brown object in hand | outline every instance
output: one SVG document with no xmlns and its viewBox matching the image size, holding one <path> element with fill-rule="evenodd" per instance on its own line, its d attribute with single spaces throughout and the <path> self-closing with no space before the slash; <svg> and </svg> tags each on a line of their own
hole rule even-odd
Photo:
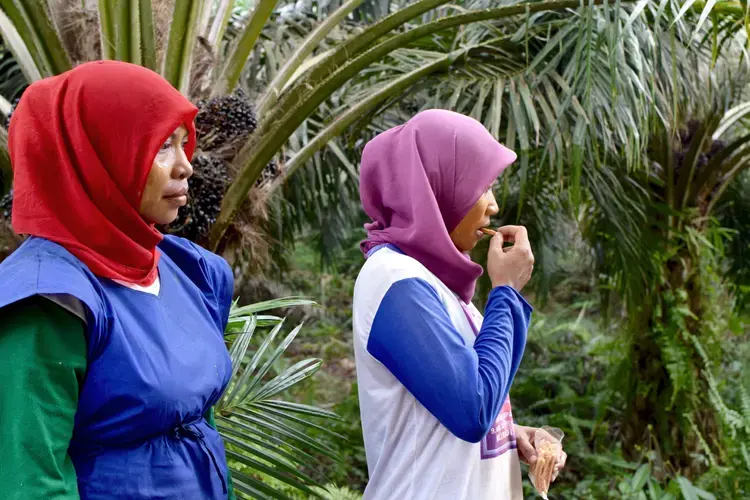
<svg viewBox="0 0 750 500">
<path fill-rule="evenodd" d="M 560 429 L 545 426 L 536 430 L 534 438 L 534 445 L 537 456 L 536 462 L 530 466 L 529 475 L 532 484 L 543 499 L 547 500 L 547 495 L 551 483 L 556 477 L 556 467 L 562 452 L 562 446 L 561 442 L 564 435 Z"/>
<path fill-rule="evenodd" d="M 531 467 L 530 473 L 535 476 L 535 487 L 540 494 L 545 498 L 551 484 L 557 462 L 559 451 L 559 444 L 556 445 L 552 443 L 546 442 L 537 447 L 538 454 L 537 461 Z"/>
<path fill-rule="evenodd" d="M 482 228 L 479 230 L 483 233 L 492 237 L 496 236 L 498 234 L 497 231 L 487 228 Z M 502 248 L 503 252 L 507 252 L 511 250 L 513 246 L 506 246 Z"/>
</svg>

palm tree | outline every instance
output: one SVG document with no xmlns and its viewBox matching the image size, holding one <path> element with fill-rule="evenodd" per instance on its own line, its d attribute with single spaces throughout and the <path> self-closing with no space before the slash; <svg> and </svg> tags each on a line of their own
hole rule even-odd
<svg viewBox="0 0 750 500">
<path fill-rule="evenodd" d="M 692 453 L 705 453 L 711 466 L 732 462 L 726 440 L 719 437 L 719 426 L 730 428 L 729 434 L 748 431 L 746 421 L 723 403 L 710 366 L 719 359 L 722 318 L 712 306 L 708 239 L 717 234 L 708 223 L 725 190 L 750 162 L 747 139 L 748 85 L 741 11 L 733 4 L 720 4 L 713 13 L 689 12 L 690 4 L 641 4 L 643 16 L 617 8 L 583 11 L 577 23 L 553 12 L 498 25 L 476 25 L 422 39 L 414 46 L 395 51 L 378 66 L 351 81 L 338 106 L 346 112 L 310 131 L 307 143 L 286 165 L 287 177 L 313 157 L 316 172 L 327 168 L 316 154 L 317 146 L 350 129 L 349 144 L 399 123 L 419 109 L 438 105 L 473 115 L 506 144 L 521 146 L 521 162 L 516 171 L 506 176 L 500 195 L 506 201 L 512 191 L 516 213 L 504 212 L 511 220 L 532 209 L 537 227 L 560 214 L 553 209 L 560 194 L 568 194 L 562 205 L 576 216 L 593 247 L 598 251 L 606 287 L 618 291 L 630 316 L 628 335 L 629 354 L 623 365 L 627 375 L 618 374 L 624 401 L 623 431 L 635 454 L 640 443 L 657 442 L 668 474 L 696 472 Z M 420 77 L 412 93 L 368 108 L 367 100 L 413 71 L 464 49 L 464 59 Z M 330 173 L 310 178 L 332 179 L 355 159 L 347 156 L 335 163 L 335 150 L 325 153 Z M 302 192 L 301 208 L 317 190 L 303 190 L 282 176 L 272 186 L 293 195 Z M 687 144 L 678 148 L 680 136 Z"/>
<path fill-rule="evenodd" d="M 662 2 L 658 8 L 642 0 L 631 15 L 620 9 L 628 0 L 609 5 L 602 0 L 581 4 L 575 0 L 520 3 L 491 8 L 489 2 L 465 2 L 466 12 L 455 14 L 452 8 L 443 7 L 447 0 L 419 0 L 382 19 L 340 32 L 355 19 L 367 19 L 361 0 L 346 1 L 302 37 L 297 36 L 293 51 L 283 51 L 283 44 L 296 37 L 276 36 L 282 49 L 269 48 L 262 36 L 269 28 L 289 32 L 282 13 L 291 11 L 288 5 L 274 11 L 276 0 L 258 1 L 241 31 L 224 43 L 232 2 L 227 0 L 176 2 L 146 0 L 83 2 L 89 8 L 85 33 L 100 34 L 87 45 L 80 41 L 81 22 L 70 18 L 79 2 L 59 0 L 50 3 L 7 0 L 1 2 L 3 35 L 29 81 L 66 70 L 75 62 L 94 57 L 118 58 L 160 70 L 165 77 L 186 94 L 219 96 L 235 88 L 248 68 L 260 119 L 256 130 L 233 159 L 236 175 L 221 203 L 221 211 L 212 230 L 211 246 L 216 249 L 267 164 L 287 146 L 294 133 L 314 123 L 314 116 L 330 108 L 331 100 L 356 77 L 366 75 L 386 84 L 353 107 L 334 109 L 334 116 L 324 116 L 319 132 L 306 141 L 289 168 L 281 168 L 285 179 L 313 155 L 360 118 L 376 111 L 378 107 L 401 96 L 405 90 L 438 72 L 450 75 L 492 52 L 502 65 L 519 61 L 498 56 L 499 45 L 510 43 L 525 54 L 526 72 L 536 71 L 543 77 L 530 86 L 523 81 L 507 79 L 508 88 L 484 86 L 482 97 L 514 96 L 510 109 L 519 111 L 518 127 L 536 131 L 536 140 L 549 115 L 539 115 L 531 108 L 545 89 L 555 94 L 541 111 L 563 115 L 574 107 L 579 113 L 565 121 L 555 120 L 555 148 L 565 148 L 572 142 L 562 140 L 565 127 L 576 127 L 575 142 L 584 141 L 591 121 L 581 111 L 579 90 L 590 80 L 591 71 L 554 72 L 549 70 L 561 62 L 556 44 L 577 50 L 571 68 L 592 68 L 593 47 L 586 47 L 593 20 L 602 21 L 600 12 L 630 15 L 626 22 L 609 16 L 610 54 L 597 53 L 598 58 L 623 54 L 638 28 L 649 25 L 649 17 L 676 20 L 692 9 L 702 8 L 700 25 L 709 14 L 743 13 L 736 2 L 710 2 L 704 6 L 694 3 Z M 456 43 L 411 56 L 411 65 L 404 61 L 401 48 L 418 47 L 431 38 Z M 609 67 L 612 82 L 631 79 L 632 68 Z M 631 87 L 621 95 L 624 109 L 639 102 Z M 396 62 L 397 78 L 376 63 L 384 59 Z M 522 149 L 529 150 L 528 135 L 515 130 Z M 491 123 L 496 133 L 502 117 L 496 114 Z M 579 154 L 573 168 L 581 170 L 583 156 Z M 159 31 L 171 20 L 169 34 Z M 264 72 L 252 63 L 261 59 Z M 483 26 L 477 31 L 464 28 L 473 25 Z M 670 29 L 685 29 L 684 22 Z M 490 33 L 499 35 L 494 42 Z"/>
<path fill-rule="evenodd" d="M 657 443 L 664 474 L 695 473 L 702 469 L 691 456 L 702 452 L 711 467 L 742 460 L 742 451 L 725 437 L 750 431 L 746 419 L 723 402 L 711 366 L 721 359 L 720 342 L 725 315 L 717 313 L 712 292 L 709 238 L 720 237 L 708 222 L 726 190 L 750 161 L 747 143 L 748 90 L 743 13 L 738 4 L 717 4 L 713 12 L 689 10 L 697 4 L 641 2 L 634 12 L 620 8 L 582 9 L 572 23 L 568 13 L 549 12 L 488 25 L 476 23 L 459 30 L 442 32 L 395 51 L 353 79 L 305 129 L 295 132 L 298 148 L 272 186 L 297 203 L 293 215 L 323 219 L 314 208 L 318 195 L 345 228 L 348 203 L 357 197 L 340 180 L 342 174 L 356 180 L 356 154 L 341 156 L 342 142 L 358 148 L 371 135 L 402 122 L 421 108 L 447 107 L 474 116 L 508 145 L 521 147 L 520 166 L 506 178 L 499 194 L 504 201 L 514 197 L 513 214 L 505 207 L 505 218 L 533 218 L 540 239 L 549 244 L 562 206 L 577 219 L 593 249 L 598 252 L 603 288 L 617 291 L 631 318 L 627 331 L 628 355 L 616 383 L 623 396 L 622 432 L 634 456 L 651 443 Z M 410 92 L 381 99 L 379 93 L 407 80 Z M 308 169 L 311 174 L 289 178 L 299 169 Z M 687 142 L 683 149 L 674 142 L 680 136 Z M 308 181 L 311 189 L 299 187 Z"/>
<path fill-rule="evenodd" d="M 585 235 L 598 251 L 600 273 L 611 278 L 610 284 L 623 300 L 628 313 L 626 349 L 627 354 L 617 375 L 624 402 L 623 437 L 627 442 L 657 442 L 668 473 L 696 473 L 706 465 L 714 467 L 740 457 L 739 449 L 728 436 L 748 433 L 750 428 L 741 414 L 729 408 L 721 396 L 715 370 L 721 360 L 731 314 L 724 277 L 719 273 L 721 253 L 729 234 L 714 223 L 715 211 L 728 187 L 750 163 L 746 126 L 737 126 L 748 103 L 732 106 L 733 99 L 715 99 L 706 113 L 690 113 L 691 119 L 668 128 L 660 125 L 652 133 L 649 155 L 652 165 L 651 171 L 622 176 L 612 184 L 624 192 L 639 210 L 638 241 L 628 250 L 616 241 L 630 239 L 630 234 L 612 238 L 619 230 L 612 223 L 620 211 L 607 199 L 596 200 L 597 206 L 610 206 L 610 214 L 598 209 L 584 220 Z M 694 454 L 704 454 L 707 464 L 697 465 Z M 722 89 L 714 88 L 715 95 L 723 95 Z"/>
<path fill-rule="evenodd" d="M 86 34 L 100 33 L 87 45 L 80 42 L 81 19 L 70 20 L 80 2 L 59 0 L 51 3 L 3 0 L 0 22 L 4 39 L 29 81 L 66 71 L 75 62 L 94 57 L 115 58 L 140 64 L 158 70 L 182 92 L 195 94 L 209 89 L 212 96 L 223 95 L 236 88 L 245 67 L 274 11 L 277 0 L 258 1 L 243 28 L 229 47 L 222 44 L 231 12 L 231 1 L 210 2 L 203 0 L 175 2 L 171 10 L 167 1 L 138 0 L 128 1 L 100 0 L 83 20 Z M 447 9 L 435 11 L 448 0 L 420 0 L 349 36 L 311 61 L 305 61 L 341 22 L 350 17 L 362 0 L 349 0 L 334 11 L 299 43 L 256 100 L 261 119 L 258 129 L 241 149 L 234 162 L 238 172 L 222 203 L 222 211 L 213 230 L 212 245 L 216 247 L 264 168 L 284 145 L 294 132 L 321 104 L 361 71 L 394 51 L 430 35 L 476 22 L 498 19 L 518 19 L 538 12 L 557 11 L 578 7 L 578 2 L 571 0 L 519 4 L 445 16 Z M 390 85 L 356 110 L 363 113 L 390 98 L 398 96 L 411 84 L 463 57 L 464 49 L 431 62 Z M 397 32 L 410 21 L 431 11 L 434 19 L 404 32 Z M 195 54 L 208 47 L 208 59 L 220 60 L 202 68 Z M 350 114 L 335 124 L 339 129 L 356 114 Z M 325 135 L 313 143 L 318 149 L 325 144 Z M 170 33 L 161 33 L 159 28 L 166 25 L 171 20 Z M 94 6 L 88 0 L 83 6 Z"/>
<path fill-rule="evenodd" d="M 286 22 L 291 6 L 276 7 L 277 0 L 258 0 L 238 31 L 229 25 L 233 2 L 132 0 L 101 0 L 87 4 L 101 56 L 131 61 L 159 70 L 175 86 L 190 96 L 220 99 L 239 85 L 248 90 L 258 112 L 258 122 L 230 158 L 234 177 L 221 201 L 221 210 L 211 230 L 211 247 L 223 246 L 230 226 L 270 162 L 276 157 L 281 175 L 265 185 L 266 193 L 283 193 L 292 203 L 280 209 L 300 219 L 322 204 L 346 221 L 346 209 L 336 199 L 352 199 L 357 168 L 342 138 L 356 148 L 363 140 L 392 123 L 395 117 L 427 105 L 457 109 L 480 119 L 495 136 L 522 152 L 514 178 L 518 180 L 518 211 L 533 202 L 531 189 L 540 178 L 552 180 L 545 193 L 567 193 L 566 207 L 573 213 L 592 210 L 614 240 L 614 275 L 628 304 L 634 304 L 665 266 L 643 256 L 642 223 L 650 212 L 651 195 L 636 177 L 650 171 L 653 161 L 671 157 L 648 149 L 670 143 L 690 115 L 706 121 L 706 129 L 734 135 L 747 109 L 722 105 L 709 110 L 686 107 L 685 102 L 706 103 L 706 82 L 716 77 L 715 67 L 736 67 L 742 53 L 745 7 L 740 2 L 560 0 L 499 4 L 483 0 L 447 5 L 447 0 L 420 0 L 407 4 L 394 3 L 392 12 L 374 12 L 358 0 L 343 2 L 322 21 Z M 29 3 L 18 0 L 0 0 L 0 32 L 29 81 L 60 72 L 86 57 L 66 30 L 64 5 L 78 2 Z M 690 201 L 699 185 L 690 173 L 670 192 Z M 737 158 L 737 172 L 744 166 L 744 150 L 738 146 L 729 157 L 715 161 L 718 173 Z M 314 173 L 314 190 L 300 189 L 302 170 Z M 159 31 L 164 19 L 172 19 L 168 34 Z M 624 174 L 633 174 L 631 182 L 619 182 Z M 680 437 L 674 443 L 696 442 Z"/>
</svg>

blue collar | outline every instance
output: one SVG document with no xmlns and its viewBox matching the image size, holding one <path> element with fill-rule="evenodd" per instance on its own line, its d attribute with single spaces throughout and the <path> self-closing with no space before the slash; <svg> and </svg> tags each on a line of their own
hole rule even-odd
<svg viewBox="0 0 750 500">
<path fill-rule="evenodd" d="M 367 253 L 366 258 L 369 258 L 378 251 L 382 249 L 387 248 L 395 252 L 404 255 L 406 254 L 403 251 L 395 245 L 390 243 L 384 243 L 386 244 L 381 244 L 374 247 L 369 251 Z"/>
</svg>

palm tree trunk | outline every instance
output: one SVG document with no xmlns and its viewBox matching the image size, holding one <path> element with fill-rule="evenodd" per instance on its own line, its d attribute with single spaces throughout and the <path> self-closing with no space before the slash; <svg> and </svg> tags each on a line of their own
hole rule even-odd
<svg viewBox="0 0 750 500">
<path fill-rule="evenodd" d="M 712 300 L 704 284 L 707 271 L 699 255 L 682 242 L 669 241 L 664 233 L 665 248 L 679 244 L 679 250 L 663 262 L 661 280 L 636 308 L 632 308 L 629 319 L 630 345 L 618 376 L 620 381 L 625 381 L 623 426 L 624 442 L 629 444 L 628 454 L 634 459 L 642 459 L 644 451 L 656 450 L 664 464 L 663 474 L 681 474 L 695 477 L 707 468 L 694 459 L 697 452 L 711 457 L 721 448 L 718 444 L 711 449 L 706 449 L 706 443 L 719 443 L 718 417 L 709 397 L 710 389 L 705 371 L 708 367 L 701 351 L 706 346 L 715 347 L 710 314 L 707 314 L 707 300 Z M 695 227 L 704 233 L 707 227 Z"/>
</svg>

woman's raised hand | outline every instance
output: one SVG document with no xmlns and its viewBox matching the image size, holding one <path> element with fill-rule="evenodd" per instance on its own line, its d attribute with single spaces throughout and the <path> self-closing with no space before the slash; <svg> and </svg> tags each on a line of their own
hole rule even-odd
<svg viewBox="0 0 750 500">
<path fill-rule="evenodd" d="M 522 226 L 503 226 L 497 230 L 497 234 L 491 240 L 488 256 L 488 273 L 493 287 L 510 286 L 517 291 L 521 290 L 529 280 L 533 271 L 534 257 L 530 244 L 526 228 Z M 513 246 L 503 250 L 503 242 L 512 242 Z"/>
</svg>

